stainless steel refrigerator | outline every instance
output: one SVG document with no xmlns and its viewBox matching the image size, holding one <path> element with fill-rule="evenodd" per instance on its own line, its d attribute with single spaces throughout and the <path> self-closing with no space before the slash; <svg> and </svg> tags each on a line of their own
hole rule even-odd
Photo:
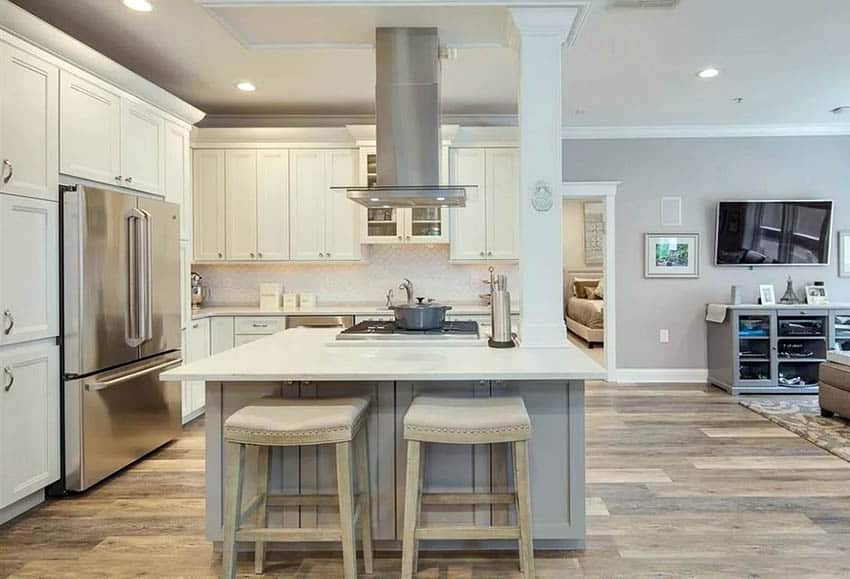
<svg viewBox="0 0 850 579">
<path fill-rule="evenodd" d="M 180 363 L 179 207 L 175 204 L 99 188 L 78 186 L 62 188 L 63 282 L 63 349 L 65 489 L 78 491 L 86 489 L 177 436 L 181 426 L 181 395 L 179 382 L 160 382 L 159 373 Z"/>
</svg>

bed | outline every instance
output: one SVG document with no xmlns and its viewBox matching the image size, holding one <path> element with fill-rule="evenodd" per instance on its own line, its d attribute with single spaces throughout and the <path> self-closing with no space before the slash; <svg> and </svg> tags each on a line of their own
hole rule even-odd
<svg viewBox="0 0 850 579">
<path fill-rule="evenodd" d="M 565 286 L 564 290 L 565 298 L 565 319 L 568 330 L 585 341 L 590 349 L 597 344 L 604 344 L 604 299 L 593 299 L 576 295 L 584 287 L 593 289 L 602 279 L 602 274 L 597 272 L 565 272 Z"/>
</svg>

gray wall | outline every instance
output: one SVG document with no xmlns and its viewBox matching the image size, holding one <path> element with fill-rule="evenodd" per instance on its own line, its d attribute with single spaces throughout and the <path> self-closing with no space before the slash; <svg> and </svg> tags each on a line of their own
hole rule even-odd
<svg viewBox="0 0 850 579">
<path fill-rule="evenodd" d="M 832 301 L 850 302 L 850 278 L 837 278 L 837 231 L 850 229 L 850 137 L 784 137 L 776 138 L 600 140 L 570 140 L 564 142 L 564 178 L 569 181 L 622 180 L 616 202 L 617 368 L 706 368 L 705 304 L 711 302 L 728 303 L 731 284 L 742 284 L 751 301 L 756 301 L 759 283 L 774 283 L 778 298 L 784 293 L 786 276 L 791 275 L 798 290 L 815 280 L 825 280 Z M 820 267 L 758 268 L 751 270 L 713 266 L 713 253 L 716 204 L 719 199 L 783 199 L 825 198 L 835 200 L 832 265 Z M 701 278 L 685 280 L 643 279 L 643 234 L 658 231 L 700 232 L 701 236 Z M 663 195 L 683 197 L 683 227 L 661 229 L 660 225 L 660 200 Z M 670 344 L 659 344 L 658 335 L 660 328 L 670 329 Z"/>
</svg>

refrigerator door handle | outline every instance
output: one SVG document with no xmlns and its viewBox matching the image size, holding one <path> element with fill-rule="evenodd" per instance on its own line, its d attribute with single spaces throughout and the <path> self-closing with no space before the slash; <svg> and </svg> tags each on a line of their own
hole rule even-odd
<svg viewBox="0 0 850 579">
<path fill-rule="evenodd" d="M 142 216 L 144 227 L 144 242 L 143 246 L 144 256 L 140 263 L 144 277 L 144 281 L 141 286 L 142 292 L 141 307 L 144 308 L 144 316 L 142 342 L 153 339 L 153 312 L 152 261 L 151 214 L 145 210 L 139 209 Z"/>
<path fill-rule="evenodd" d="M 145 328 L 145 311 L 142 298 L 143 294 L 140 271 L 144 251 L 142 246 L 140 222 L 144 215 L 138 208 L 132 208 L 125 213 L 128 252 L 127 266 L 128 282 L 128 294 L 125 324 L 125 341 L 128 346 L 137 347 L 144 341 L 143 328 Z"/>
<path fill-rule="evenodd" d="M 150 366 L 121 375 L 110 379 L 88 382 L 84 385 L 87 391 L 99 391 L 137 378 L 153 372 L 164 371 L 183 364 L 182 358 L 168 360 L 154 366 Z"/>
</svg>

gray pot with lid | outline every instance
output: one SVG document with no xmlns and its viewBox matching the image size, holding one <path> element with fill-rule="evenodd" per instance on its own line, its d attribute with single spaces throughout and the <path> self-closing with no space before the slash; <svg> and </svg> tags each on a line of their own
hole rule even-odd
<svg viewBox="0 0 850 579">
<path fill-rule="evenodd" d="M 432 301 L 427 301 L 422 297 L 417 297 L 417 303 L 412 303 L 392 306 L 396 323 L 399 328 L 406 330 L 432 330 L 442 328 L 445 322 L 445 316 L 447 311 L 451 309 L 451 306 L 442 305 Z"/>
</svg>

